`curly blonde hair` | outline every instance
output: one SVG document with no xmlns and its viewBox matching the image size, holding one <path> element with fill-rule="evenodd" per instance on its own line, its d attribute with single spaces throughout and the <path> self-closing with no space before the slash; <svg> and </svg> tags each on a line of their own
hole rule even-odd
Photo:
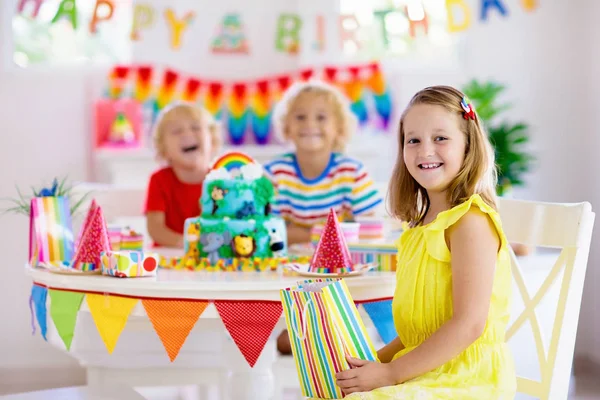
<svg viewBox="0 0 600 400">
<path fill-rule="evenodd" d="M 286 121 L 289 114 L 300 96 L 308 94 L 323 96 L 333 105 L 335 115 L 338 121 L 339 127 L 339 134 L 334 143 L 333 152 L 343 152 L 351 138 L 357 130 L 358 125 L 358 121 L 351 109 L 349 100 L 339 89 L 322 81 L 316 80 L 311 80 L 306 82 L 298 82 L 289 87 L 275 107 L 273 114 L 275 133 L 278 138 L 283 141 L 289 140 L 286 133 Z"/>
<path fill-rule="evenodd" d="M 199 121 L 206 125 L 211 136 L 213 148 L 213 153 L 217 153 L 222 143 L 221 130 L 220 125 L 206 109 L 193 103 L 181 102 L 175 102 L 166 107 L 161 111 L 156 120 L 153 132 L 153 140 L 158 159 L 165 159 L 163 139 L 165 134 L 166 127 L 169 122 L 182 118 L 190 118 Z"/>
<path fill-rule="evenodd" d="M 389 197 L 388 202 L 391 215 L 408 223 L 412 226 L 419 225 L 423 220 L 430 206 L 430 202 L 427 192 L 410 174 L 405 164 L 403 156 L 405 135 L 404 128 L 404 122 L 407 114 L 413 106 L 423 104 L 440 106 L 459 119 L 460 128 L 466 139 L 465 157 L 461 169 L 446 189 L 447 199 L 451 208 L 465 201 L 474 194 L 479 194 L 486 203 L 496 209 L 496 191 L 497 175 L 495 165 L 493 149 L 477 114 L 475 120 L 462 118 L 464 111 L 461 105 L 464 94 L 455 88 L 447 86 L 434 86 L 423 89 L 414 95 L 401 117 L 399 131 L 399 153 L 389 186 Z"/>
</svg>

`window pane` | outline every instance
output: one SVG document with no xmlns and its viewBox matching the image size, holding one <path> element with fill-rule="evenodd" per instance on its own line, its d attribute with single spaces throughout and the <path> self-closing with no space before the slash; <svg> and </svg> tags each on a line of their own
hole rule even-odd
<svg viewBox="0 0 600 400">
<path fill-rule="evenodd" d="M 36 66 L 48 66 L 86 64 L 111 64 L 131 61 L 132 47 L 129 37 L 132 18 L 131 0 L 113 0 L 114 5 L 111 19 L 97 23 L 95 33 L 90 33 L 90 26 L 97 0 L 80 0 L 76 2 L 75 18 L 77 26 L 74 30 L 70 11 L 63 12 L 56 21 L 52 22 L 60 8 L 61 0 L 43 0 L 36 16 L 34 16 L 36 0 L 25 1 L 25 6 L 21 14 L 16 6 L 12 11 L 13 62 L 21 67 Z M 109 7 L 101 3 L 97 13 L 99 17 L 108 16 L 110 11 Z"/>
<path fill-rule="evenodd" d="M 363 60 L 389 58 L 400 58 L 424 61 L 455 55 L 458 41 L 457 35 L 449 32 L 447 28 L 447 14 L 444 0 L 340 0 L 340 13 L 355 15 L 360 25 L 357 34 L 362 44 L 359 50 L 350 40 L 344 44 L 344 52 L 355 57 Z"/>
</svg>

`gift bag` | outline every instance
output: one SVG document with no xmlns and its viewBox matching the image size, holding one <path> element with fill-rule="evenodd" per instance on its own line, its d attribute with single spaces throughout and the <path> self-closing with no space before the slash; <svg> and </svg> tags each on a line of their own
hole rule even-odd
<svg viewBox="0 0 600 400">
<path fill-rule="evenodd" d="M 72 229 L 71 217 L 68 198 L 64 197 L 59 197 L 50 196 L 46 197 L 35 197 L 31 199 L 30 208 L 30 227 L 29 258 L 31 266 L 44 265 L 60 265 L 69 264 L 73 257 L 74 249 L 74 239 Z"/>
<path fill-rule="evenodd" d="M 301 282 L 297 287 L 281 290 L 281 296 L 286 322 L 303 396 L 324 399 L 340 399 L 344 397 L 336 382 L 335 376 L 338 372 L 349 369 L 345 355 L 364 360 L 377 361 L 377 355 L 344 280 L 340 279 L 326 279 Z"/>
</svg>

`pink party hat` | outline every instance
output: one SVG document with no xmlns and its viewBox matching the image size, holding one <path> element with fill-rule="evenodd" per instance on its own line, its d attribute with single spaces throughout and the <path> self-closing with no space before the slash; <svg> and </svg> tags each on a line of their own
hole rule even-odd
<svg viewBox="0 0 600 400">
<path fill-rule="evenodd" d="M 84 230 L 72 263 L 71 268 L 82 271 L 94 271 L 101 268 L 101 253 L 104 251 L 111 251 L 110 244 L 107 230 L 107 226 L 103 216 L 102 209 L 97 205 L 90 218 L 88 225 L 83 227 Z"/>
<path fill-rule="evenodd" d="M 310 263 L 309 271 L 321 273 L 345 273 L 353 271 L 354 269 L 349 250 L 343 232 L 333 209 L 331 209 L 322 233 Z"/>
<path fill-rule="evenodd" d="M 95 211 L 98 206 L 94 198 L 91 203 L 80 230 L 79 233 L 75 242 L 75 246 L 77 247 L 81 240 L 82 236 L 90 222 L 93 215 Z"/>
</svg>

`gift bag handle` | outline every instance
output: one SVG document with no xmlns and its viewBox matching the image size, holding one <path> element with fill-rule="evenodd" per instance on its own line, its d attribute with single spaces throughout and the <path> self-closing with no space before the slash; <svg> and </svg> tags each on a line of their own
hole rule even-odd
<svg viewBox="0 0 600 400">
<path fill-rule="evenodd" d="M 298 339 L 303 341 L 306 339 L 307 319 L 306 317 L 310 303 L 312 303 L 312 298 L 309 298 L 305 304 L 303 310 L 300 314 L 303 318 L 302 331 L 302 336 L 298 332 L 298 328 L 297 326 L 295 313 L 293 313 L 293 308 L 296 307 L 296 302 L 292 303 L 292 312 L 293 318 L 291 322 L 292 328 Z"/>
</svg>

